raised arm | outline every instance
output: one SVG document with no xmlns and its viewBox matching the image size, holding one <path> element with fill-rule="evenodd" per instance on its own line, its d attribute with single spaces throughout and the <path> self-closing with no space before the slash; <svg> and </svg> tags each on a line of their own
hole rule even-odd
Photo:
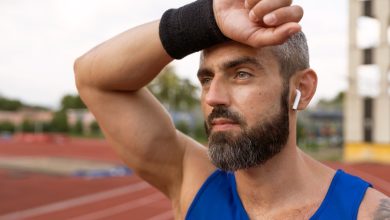
<svg viewBox="0 0 390 220">
<path fill-rule="evenodd" d="M 81 57 L 76 60 L 75 64 L 76 80 L 78 88 L 82 90 L 85 86 L 92 87 L 104 90 L 125 91 L 136 91 L 142 88 L 148 83 L 159 73 L 161 69 L 169 63 L 172 59 L 165 51 L 160 41 L 158 29 L 159 25 L 159 21 L 148 23 L 122 33 L 94 48 Z"/>
<path fill-rule="evenodd" d="M 173 187 L 180 182 L 181 174 L 181 165 L 184 152 L 173 123 L 161 104 L 144 88 L 172 59 L 162 47 L 158 32 L 159 22 L 157 21 L 131 29 L 103 43 L 76 60 L 75 65 L 75 77 L 80 96 L 97 119 L 106 137 L 129 167 L 133 169 L 136 173 L 169 196 L 172 191 L 167 187 Z"/>
<path fill-rule="evenodd" d="M 177 198 L 183 179 L 185 162 L 190 149 L 195 149 L 199 144 L 191 140 L 176 130 L 169 116 L 162 106 L 144 87 L 174 58 L 180 58 L 192 52 L 206 48 L 229 38 L 253 46 L 263 46 L 280 43 L 290 35 L 298 31 L 301 27 L 296 23 L 302 16 L 302 10 L 298 7 L 290 7 L 290 0 L 249 0 L 245 8 L 243 0 L 214 0 L 199 0 L 194 4 L 180 8 L 186 13 L 180 13 L 176 10 L 166 13 L 161 21 L 157 21 L 142 25 L 127 31 L 99 45 L 76 60 L 75 65 L 75 74 L 77 87 L 81 97 L 97 119 L 105 135 L 118 153 L 123 159 L 137 174 L 172 198 Z M 261 18 L 272 11 L 276 22 L 265 28 Z M 195 13 L 206 13 L 205 17 L 199 16 L 191 17 Z M 249 18 L 249 11 L 254 11 L 255 17 Z M 196 25 L 191 25 L 192 20 L 197 17 Z M 256 17 L 261 20 L 256 22 Z M 206 156 L 204 160 L 208 162 Z"/>
</svg>

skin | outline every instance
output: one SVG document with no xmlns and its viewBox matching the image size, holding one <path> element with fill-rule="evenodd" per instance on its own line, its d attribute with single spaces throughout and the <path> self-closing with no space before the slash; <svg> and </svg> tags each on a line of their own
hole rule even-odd
<svg viewBox="0 0 390 220">
<path fill-rule="evenodd" d="M 202 184 L 215 169 L 207 157 L 207 148 L 176 130 L 169 115 L 159 102 L 144 87 L 172 60 L 162 47 L 158 34 L 159 20 L 126 31 L 94 48 L 76 60 L 74 69 L 77 87 L 81 97 L 97 119 L 106 137 L 125 163 L 142 178 L 161 191 L 171 200 L 176 219 L 184 219 L 191 202 Z M 206 50 L 203 55 L 200 70 L 208 69 L 210 74 L 206 84 L 201 73 L 202 89 L 201 104 L 204 115 L 208 116 L 215 105 L 222 104 L 241 113 L 250 127 L 254 121 L 262 121 L 280 109 L 279 101 L 282 90 L 282 82 L 277 65 L 266 47 L 283 42 L 290 35 L 300 30 L 298 22 L 304 13 L 299 6 L 291 6 L 290 0 L 250 0 L 246 1 L 228 0 L 214 0 L 214 12 L 218 26 L 225 35 L 238 43 L 228 43 L 215 46 Z M 315 212 L 323 198 L 335 172 L 312 159 L 296 148 L 296 111 L 290 110 L 290 135 L 283 151 L 260 167 L 237 171 L 236 178 L 239 195 L 251 219 L 307 219 Z M 300 88 L 302 95 L 298 110 L 305 109 L 315 92 L 317 78 L 314 70 L 308 69 L 297 72 L 289 81 L 290 88 L 289 105 L 291 106 L 295 96 L 295 89 Z M 367 193 L 359 211 L 359 219 L 373 219 L 386 196 L 371 188 Z M 227 69 L 225 64 L 243 57 L 253 57 L 262 67 L 246 62 Z M 234 133 L 237 128 L 226 120 L 220 119 L 212 132 L 218 130 L 230 130 Z M 291 187 L 284 187 L 287 181 Z M 267 16 L 273 17 L 270 22 Z"/>
<path fill-rule="evenodd" d="M 265 56 L 261 56 L 260 50 L 257 52 L 248 47 L 242 48 L 235 43 L 226 43 L 212 48 L 205 52 L 201 59 L 200 68 L 198 72 L 198 78 L 202 85 L 202 92 L 201 97 L 202 109 L 205 118 L 210 114 L 213 108 L 218 105 L 224 105 L 230 107 L 232 111 L 248 116 L 244 119 L 249 127 L 253 127 L 256 120 L 264 120 L 280 110 L 279 102 L 273 102 L 281 96 L 282 81 L 280 77 L 275 77 L 274 74 L 277 70 L 277 64 L 275 59 L 270 59 L 271 55 L 268 50 Z M 228 129 L 233 130 L 238 129 L 238 126 L 230 126 L 222 121 L 213 126 L 212 131 L 218 130 L 219 131 Z M 259 59 L 253 59 L 256 63 L 245 61 L 245 58 L 252 58 L 259 57 Z M 232 66 L 227 67 L 228 63 Z"/>
<path fill-rule="evenodd" d="M 215 106 L 224 105 L 243 116 L 249 127 L 253 127 L 256 122 L 267 120 L 281 110 L 280 102 L 274 100 L 280 100 L 283 88 L 283 82 L 279 71 L 278 64 L 268 48 L 256 49 L 236 43 L 227 43 L 213 47 L 206 51 L 203 55 L 198 76 L 202 84 L 201 105 L 206 118 Z M 334 171 L 309 158 L 297 149 L 295 141 L 295 130 L 296 112 L 291 109 L 289 113 L 291 118 L 290 135 L 288 141 L 282 152 L 262 166 L 236 172 L 236 179 L 240 196 L 246 210 L 251 219 L 285 219 L 291 215 L 291 210 L 300 210 L 306 216 L 310 216 L 315 212 L 326 193 L 327 188 L 334 174 Z M 306 78 L 309 83 L 301 82 L 299 86 L 304 94 L 302 106 L 315 89 L 316 79 L 313 70 L 307 70 L 298 75 Z M 227 130 L 234 133 L 239 131 L 236 125 L 226 122 L 212 127 L 214 132 Z M 231 68 L 226 68 L 226 64 L 236 60 L 243 60 L 242 57 L 250 57 L 255 58 L 257 65 L 250 62 L 244 62 Z M 290 93 L 293 94 L 298 85 L 292 83 L 298 81 L 296 76 L 290 82 Z M 294 194 L 305 194 L 305 200 L 298 203 Z M 285 181 L 295 183 L 289 187 L 285 187 Z M 292 106 L 294 96 L 290 96 L 289 106 Z M 302 219 L 302 215 L 297 216 Z M 318 188 L 320 193 L 318 197 Z M 294 200 L 287 199 L 294 198 Z"/>
</svg>

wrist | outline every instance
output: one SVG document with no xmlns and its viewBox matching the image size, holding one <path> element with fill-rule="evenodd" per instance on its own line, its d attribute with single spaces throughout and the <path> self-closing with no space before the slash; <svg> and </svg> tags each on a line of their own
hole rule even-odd
<svg viewBox="0 0 390 220">
<path fill-rule="evenodd" d="M 223 35 L 216 22 L 213 10 L 213 0 L 199 0 L 197 1 L 176 9 L 171 9 L 165 12 L 162 17 L 160 22 L 159 33 L 162 44 L 167 53 L 173 58 L 180 59 L 187 55 L 223 42 L 229 39 Z"/>
</svg>

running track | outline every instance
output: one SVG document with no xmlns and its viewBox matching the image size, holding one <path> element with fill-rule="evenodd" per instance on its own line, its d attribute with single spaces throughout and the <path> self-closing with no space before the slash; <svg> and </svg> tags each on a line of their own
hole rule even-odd
<svg viewBox="0 0 390 220">
<path fill-rule="evenodd" d="M 72 220 L 90 220 L 111 219 L 120 220 L 124 219 L 141 220 L 169 220 L 173 219 L 170 202 L 163 195 L 134 175 L 129 176 L 91 179 L 85 178 L 51 175 L 13 170 L 0 169 L 0 220 L 24 219 L 29 220 L 59 220 L 63 219 Z M 0 141 L 0 156 L 31 156 L 62 157 L 103 161 L 113 163 L 121 163 L 105 141 L 76 139 L 69 142 L 60 144 L 38 143 L 20 143 L 8 141 Z M 372 183 L 375 187 L 390 196 L 390 166 L 374 164 L 347 164 L 324 162 L 329 166 L 336 169 L 341 168 L 350 173 L 361 176 Z"/>
</svg>

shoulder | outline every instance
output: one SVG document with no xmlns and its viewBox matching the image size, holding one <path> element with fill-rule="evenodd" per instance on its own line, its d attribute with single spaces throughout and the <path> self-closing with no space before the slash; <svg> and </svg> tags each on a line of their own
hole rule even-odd
<svg viewBox="0 0 390 220">
<path fill-rule="evenodd" d="M 368 188 L 364 198 L 360 206 L 360 207 L 358 215 L 358 220 L 367 220 L 365 219 L 374 220 L 386 220 L 390 219 L 390 198 L 384 194 L 375 189 L 371 188 Z"/>
<path fill-rule="evenodd" d="M 183 143 L 181 143 L 185 145 L 185 152 L 183 160 L 183 173 L 182 182 L 181 186 L 180 193 L 177 198 L 173 202 L 173 207 L 177 213 L 181 213 L 178 215 L 184 217 L 186 213 L 192 202 L 199 190 L 207 179 L 215 172 L 216 168 L 211 162 L 208 157 L 207 152 L 207 148 L 199 143 L 190 138 L 185 135 Z"/>
</svg>

